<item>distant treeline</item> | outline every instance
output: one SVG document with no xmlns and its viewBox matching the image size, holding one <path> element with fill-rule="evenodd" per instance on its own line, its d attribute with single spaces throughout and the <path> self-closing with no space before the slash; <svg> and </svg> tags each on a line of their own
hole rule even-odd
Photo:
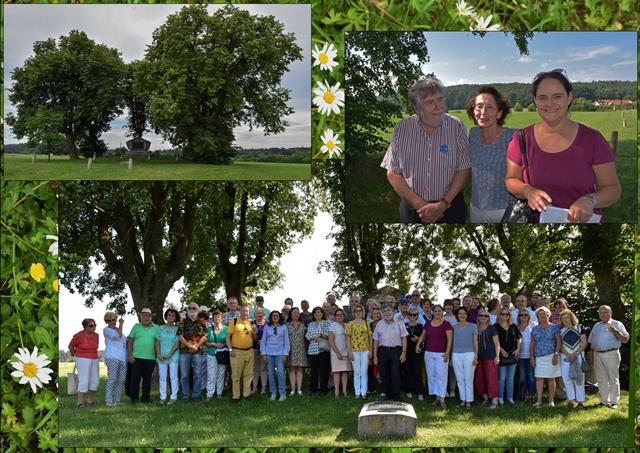
<svg viewBox="0 0 640 453">
<path fill-rule="evenodd" d="M 573 82 L 574 98 L 583 98 L 589 101 L 596 101 L 606 99 L 632 100 L 636 102 L 636 82 L 628 81 L 597 81 L 593 82 Z M 527 83 L 514 83 L 496 83 L 490 84 L 504 94 L 510 100 L 512 107 L 518 103 L 525 108 L 533 102 L 533 97 L 531 91 L 531 84 Z M 461 85 L 449 86 L 445 88 L 445 94 L 447 109 L 456 110 L 464 109 L 467 101 L 482 84 L 467 84 Z"/>
</svg>

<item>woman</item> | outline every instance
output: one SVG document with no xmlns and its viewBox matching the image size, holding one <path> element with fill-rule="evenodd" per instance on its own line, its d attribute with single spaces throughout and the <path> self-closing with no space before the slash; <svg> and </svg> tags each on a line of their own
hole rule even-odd
<svg viewBox="0 0 640 453">
<path fill-rule="evenodd" d="M 108 407 L 121 404 L 121 396 L 124 389 L 127 369 L 127 339 L 123 333 L 123 325 L 124 321 L 121 317 L 118 322 L 116 313 L 109 311 L 104 314 L 104 319 L 107 325 L 103 330 L 105 341 L 105 350 L 104 354 L 105 364 L 107 368 L 107 379 L 105 395 L 105 402 Z"/>
<path fill-rule="evenodd" d="M 329 330 L 329 324 L 326 320 L 324 310 L 320 307 L 315 307 L 312 311 L 313 321 L 309 323 L 305 337 L 309 342 L 308 349 L 308 355 L 310 366 L 310 393 L 314 393 L 319 392 L 326 395 L 330 364 L 329 345 L 328 340 Z"/>
<path fill-rule="evenodd" d="M 550 318 L 549 323 L 556 324 L 562 327 L 561 320 L 561 314 L 563 311 L 568 309 L 568 301 L 564 298 L 560 297 L 553 304 L 554 310 Z"/>
<path fill-rule="evenodd" d="M 507 148 L 516 130 L 503 127 L 506 118 L 512 109 L 506 97 L 492 86 L 483 86 L 468 100 L 466 110 L 469 117 L 478 127 L 471 128 L 469 135 L 469 140 L 472 171 L 472 193 L 470 215 L 471 223 L 500 223 L 507 205 L 512 198 L 505 188 L 504 177 L 506 170 L 506 162 Z"/>
<path fill-rule="evenodd" d="M 256 327 L 256 338 L 253 345 L 254 351 L 254 369 L 252 387 L 252 393 L 257 392 L 259 384 L 261 387 L 261 394 L 266 394 L 267 386 L 267 367 L 263 360 L 261 360 L 261 355 L 260 351 L 261 341 L 266 323 L 264 310 L 258 306 L 254 312 L 255 319 L 254 323 Z"/>
<path fill-rule="evenodd" d="M 532 366 L 534 367 L 536 380 L 537 399 L 534 406 L 541 406 L 545 379 L 548 385 L 549 399 L 549 405 L 554 407 L 554 400 L 556 384 L 554 379 L 561 376 L 561 370 L 559 364 L 559 353 L 561 349 L 561 343 L 560 328 L 556 325 L 549 323 L 550 311 L 547 307 L 540 307 L 536 310 L 536 314 L 538 321 L 538 325 L 533 327 L 531 334 L 530 351 L 530 357 Z"/>
<path fill-rule="evenodd" d="M 422 401 L 424 398 L 424 384 L 422 378 L 421 364 L 422 358 L 422 351 L 418 352 L 416 350 L 417 343 L 423 331 L 424 325 L 418 322 L 419 312 L 417 308 L 411 308 L 409 311 L 409 323 L 405 325 L 408 333 L 407 340 L 407 350 L 406 361 L 402 365 L 404 372 L 403 374 L 404 378 L 403 383 L 407 398 L 410 400 L 415 392 L 418 396 L 418 400 Z"/>
<path fill-rule="evenodd" d="M 299 308 L 293 307 L 290 312 L 291 321 L 287 324 L 290 346 L 290 351 L 288 363 L 289 367 L 289 377 L 291 388 L 291 396 L 295 394 L 297 389 L 297 395 L 302 395 L 302 385 L 304 370 L 308 365 L 306 350 L 305 335 L 307 328 L 302 320 Z"/>
<path fill-rule="evenodd" d="M 561 325 L 562 352 L 560 358 L 562 378 L 565 385 L 567 397 L 567 405 L 570 409 L 574 407 L 574 401 L 577 401 L 577 408 L 581 409 L 584 408 L 585 396 L 585 388 L 584 384 L 585 378 L 581 366 L 584 359 L 583 352 L 586 348 L 587 344 L 587 340 L 584 328 L 578 322 L 576 315 L 570 309 L 566 309 L 560 314 Z"/>
<path fill-rule="evenodd" d="M 276 309 L 269 314 L 269 321 L 264 329 L 264 331 L 260 345 L 260 350 L 262 357 L 262 361 L 267 365 L 269 377 L 268 377 L 272 401 L 277 399 L 279 393 L 279 401 L 286 401 L 286 382 L 285 367 L 290 350 L 290 346 L 288 330 L 285 326 L 280 324 L 281 315 Z"/>
<path fill-rule="evenodd" d="M 178 377 L 179 361 L 179 347 L 180 343 L 177 334 L 178 326 L 176 322 L 179 318 L 179 314 L 176 309 L 168 308 L 164 314 L 165 324 L 158 327 L 156 331 L 156 339 L 155 346 L 159 380 L 160 404 L 174 404 L 177 400 L 179 381 Z M 169 373 L 171 388 L 171 395 L 170 400 L 167 400 L 166 381 L 167 383 L 167 370 Z"/>
<path fill-rule="evenodd" d="M 354 306 L 352 312 L 355 319 L 348 323 L 345 332 L 347 343 L 348 355 L 353 365 L 354 377 L 354 385 L 355 399 L 361 398 L 365 399 L 368 391 L 368 372 L 369 358 L 372 354 L 372 331 L 370 326 L 364 318 L 364 309 L 360 304 Z"/>
<path fill-rule="evenodd" d="M 498 408 L 498 375 L 499 353 L 500 348 L 497 331 L 494 326 L 489 323 L 489 313 L 483 308 L 478 311 L 477 319 L 478 345 L 478 358 L 475 372 L 474 383 L 476 392 L 482 396 L 485 404 L 491 401 L 490 409 L 494 409 Z"/>
<path fill-rule="evenodd" d="M 458 323 L 458 321 L 455 313 L 454 312 L 453 300 L 451 299 L 445 299 L 443 306 L 445 314 L 444 314 L 443 318 L 447 321 L 453 326 Z"/>
<path fill-rule="evenodd" d="M 520 395 L 527 401 L 533 398 L 536 392 L 535 387 L 535 376 L 533 367 L 531 363 L 529 351 L 530 352 L 531 332 L 536 323 L 531 320 L 531 316 L 528 309 L 523 309 L 518 312 L 518 329 L 521 335 L 521 340 L 520 351 L 518 357 L 518 367 L 520 391 Z"/>
<path fill-rule="evenodd" d="M 595 214 L 602 214 L 601 208 L 611 205 L 620 199 L 621 187 L 615 169 L 613 154 L 605 138 L 596 130 L 571 120 L 568 114 L 573 98 L 573 90 L 564 70 L 555 69 L 537 74 L 533 81 L 532 92 L 541 121 L 524 129 L 526 140 L 526 150 L 530 175 L 523 176 L 523 162 L 520 150 L 518 134 L 514 134 L 507 153 L 507 170 L 505 180 L 507 190 L 518 198 L 527 200 L 530 208 L 540 212 L 547 210 L 550 205 L 568 210 L 566 221 L 572 223 L 585 223 Z"/>
<path fill-rule="evenodd" d="M 501 306 L 499 300 L 495 298 L 491 298 L 487 304 L 487 310 L 490 316 L 490 324 L 492 325 L 496 324 L 499 320 L 499 316 L 501 311 Z"/>
<path fill-rule="evenodd" d="M 72 338 L 68 346 L 70 353 L 75 359 L 78 377 L 77 396 L 77 408 L 85 407 L 85 394 L 87 394 L 87 405 L 92 406 L 96 404 L 95 397 L 99 382 L 99 360 L 98 355 L 99 335 L 95 332 L 96 328 L 96 321 L 90 318 L 85 318 L 82 322 L 83 330 L 75 334 Z"/>
<path fill-rule="evenodd" d="M 420 320 L 424 327 L 429 321 L 431 321 L 433 317 L 431 304 L 430 300 L 426 298 L 422 300 L 422 313 L 420 317 Z"/>
<path fill-rule="evenodd" d="M 378 367 L 373 362 L 373 358 L 371 354 L 369 358 L 368 377 L 368 390 L 371 392 L 376 392 L 378 384 L 380 381 L 380 377 L 378 373 Z M 369 313 L 371 320 L 369 323 L 372 333 L 374 330 L 378 323 L 382 318 L 382 314 L 380 305 L 376 300 L 376 304 L 372 308 L 370 313 Z"/>
<path fill-rule="evenodd" d="M 444 311 L 442 306 L 437 304 L 433 306 L 433 318 L 425 325 L 416 345 L 415 352 L 420 355 L 420 349 L 424 340 L 425 344 L 424 351 L 425 349 L 424 359 L 427 376 L 429 395 L 435 395 L 435 399 L 434 404 L 441 407 L 442 409 L 446 409 L 445 399 L 447 391 L 448 365 L 452 343 L 452 326 L 447 321 L 443 319 Z"/>
<path fill-rule="evenodd" d="M 352 368 L 348 353 L 347 339 L 345 333 L 346 326 L 344 321 L 346 316 L 344 310 L 338 308 L 335 312 L 335 321 L 330 324 L 328 340 L 329 340 L 331 357 L 331 370 L 333 375 L 335 399 L 340 397 L 340 385 L 342 385 L 343 396 L 347 396 L 348 375 Z"/>
<path fill-rule="evenodd" d="M 210 401 L 216 393 L 219 400 L 221 400 L 223 391 L 225 374 L 229 361 L 229 351 L 226 345 L 226 335 L 227 327 L 223 323 L 223 315 L 221 311 L 217 310 L 213 314 L 213 325 L 207 328 L 207 392 L 207 400 Z"/>
<path fill-rule="evenodd" d="M 499 320 L 495 325 L 498 334 L 500 355 L 499 370 L 499 392 L 498 399 L 500 405 L 503 405 L 505 400 L 511 405 L 516 405 L 513 396 L 515 371 L 521 343 L 521 334 L 516 325 L 511 323 L 511 311 L 503 307 L 499 313 Z"/>
<path fill-rule="evenodd" d="M 468 312 L 466 308 L 460 307 L 457 312 L 457 322 L 453 327 L 452 361 L 460 396 L 460 407 L 470 408 L 474 398 L 473 388 L 474 372 L 477 363 L 478 351 L 478 343 L 477 328 L 476 324 L 468 323 Z"/>
</svg>

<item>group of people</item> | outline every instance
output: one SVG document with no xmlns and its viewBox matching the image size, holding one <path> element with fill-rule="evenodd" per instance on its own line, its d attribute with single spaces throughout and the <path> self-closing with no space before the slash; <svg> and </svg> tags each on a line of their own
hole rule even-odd
<svg viewBox="0 0 640 453">
<path fill-rule="evenodd" d="M 269 391 L 272 400 L 287 399 L 286 372 L 288 367 L 290 395 L 303 395 L 303 377 L 308 367 L 308 393 L 326 394 L 329 389 L 329 376 L 333 375 L 333 390 L 336 398 L 348 395 L 349 376 L 352 371 L 355 399 L 363 398 L 378 388 L 382 398 L 399 401 L 403 392 L 406 399 L 433 397 L 435 405 L 446 409 L 445 398 L 458 392 L 461 407 L 468 408 L 477 400 L 493 409 L 505 404 L 515 404 L 514 390 L 516 369 L 522 398 L 541 406 L 546 381 L 549 405 L 554 405 L 556 378 L 562 377 L 569 407 L 585 407 L 585 351 L 589 342 L 602 405 L 617 408 L 620 391 L 618 375 L 621 345 L 629 341 L 629 335 L 622 323 L 611 318 L 611 308 L 605 304 L 599 307 L 600 322 L 594 325 L 587 338 L 586 331 L 563 297 L 552 303 L 537 292 L 532 294 L 530 307 L 526 295 L 517 295 L 514 307 L 507 293 L 482 305 L 479 299 L 471 297 L 446 299 L 442 305 L 433 304 L 416 290 L 397 302 L 389 295 L 382 304 L 370 298 L 363 307 L 358 296 L 351 297 L 349 306 L 337 307 L 335 293 L 329 293 L 324 304 L 309 311 L 309 303 L 302 300 L 300 309 L 288 298 L 282 311 L 271 311 L 264 307 L 264 299 L 258 295 L 254 308 L 240 304 L 234 296 L 227 300 L 227 312 L 213 311 L 189 302 L 183 316 L 171 307 L 164 312 L 164 325 L 154 325 L 152 309 L 145 308 L 140 311 L 140 322 L 133 326 L 128 336 L 123 335 L 123 320 L 111 311 L 104 315 L 105 361 L 107 372 L 105 402 L 108 407 L 121 404 L 128 367 L 130 374 L 128 394 L 132 402 L 150 402 L 151 378 L 157 365 L 161 405 L 177 402 L 179 389 L 183 400 L 222 399 L 226 372 L 230 367 L 232 402 Z M 68 348 L 75 359 L 78 375 L 77 407 L 96 404 L 95 394 L 99 383 L 98 337 L 95 319 L 84 319 L 83 330 L 73 336 Z"/>
<path fill-rule="evenodd" d="M 516 199 L 526 200 L 530 208 L 538 213 L 548 210 L 551 206 L 567 210 L 565 222 L 584 223 L 592 220 L 593 214 L 602 215 L 601 209 L 619 201 L 621 190 L 610 146 L 600 132 L 570 119 L 569 114 L 574 95 L 572 85 L 563 69 L 555 69 L 537 74 L 532 82 L 532 96 L 541 120 L 523 129 L 527 149 L 521 150 L 518 130 L 503 126 L 511 110 L 510 101 L 493 86 L 483 86 L 467 101 L 467 114 L 477 127 L 471 129 L 468 136 L 463 122 L 446 113 L 443 86 L 437 78 L 429 77 L 417 81 L 409 90 L 409 100 L 415 114 L 397 124 L 381 166 L 386 169 L 389 182 L 401 199 L 400 216 L 404 223 L 465 223 L 467 210 L 462 191 L 471 172 L 471 187 L 470 220 L 474 223 L 500 223 L 510 202 Z"/>
</svg>

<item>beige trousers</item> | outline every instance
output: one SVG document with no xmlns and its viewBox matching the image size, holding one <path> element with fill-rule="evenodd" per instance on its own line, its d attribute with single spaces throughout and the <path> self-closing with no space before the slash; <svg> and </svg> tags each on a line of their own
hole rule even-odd
<svg viewBox="0 0 640 453">
<path fill-rule="evenodd" d="M 253 377 L 254 359 L 254 354 L 253 349 L 243 350 L 233 349 L 233 353 L 230 356 L 230 361 L 232 380 L 232 399 L 239 399 L 241 395 L 240 390 L 240 383 L 242 378 L 242 392 L 245 398 L 251 396 L 251 385 Z"/>
<path fill-rule="evenodd" d="M 607 404 L 617 404 L 620 394 L 619 373 L 619 369 L 621 358 L 619 350 L 604 352 L 606 353 L 595 352 L 594 365 L 594 370 L 599 390 L 601 402 Z"/>
</svg>

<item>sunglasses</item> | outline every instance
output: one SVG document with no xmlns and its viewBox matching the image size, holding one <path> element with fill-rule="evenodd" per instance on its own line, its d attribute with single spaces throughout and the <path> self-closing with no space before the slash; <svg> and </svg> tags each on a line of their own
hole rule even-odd
<svg viewBox="0 0 640 453">
<path fill-rule="evenodd" d="M 106 320 L 108 321 L 106 322 L 110 322 L 115 321 L 118 319 L 116 318 L 111 318 Z"/>
<path fill-rule="evenodd" d="M 529 315 L 527 314 L 520 314 L 519 317 L 529 317 Z"/>
<path fill-rule="evenodd" d="M 486 315 L 482 314 L 477 316 L 480 318 L 488 318 L 489 316 L 490 315 Z"/>
<path fill-rule="evenodd" d="M 510 316 L 510 313 L 501 313 L 501 316 Z"/>
<path fill-rule="evenodd" d="M 540 72 L 536 74 L 533 80 L 534 83 L 542 77 L 546 76 L 550 74 L 560 74 L 564 76 L 568 81 L 568 76 L 565 70 L 561 68 L 557 68 L 552 70 Z M 534 297 L 534 295 L 531 296 Z"/>
</svg>

